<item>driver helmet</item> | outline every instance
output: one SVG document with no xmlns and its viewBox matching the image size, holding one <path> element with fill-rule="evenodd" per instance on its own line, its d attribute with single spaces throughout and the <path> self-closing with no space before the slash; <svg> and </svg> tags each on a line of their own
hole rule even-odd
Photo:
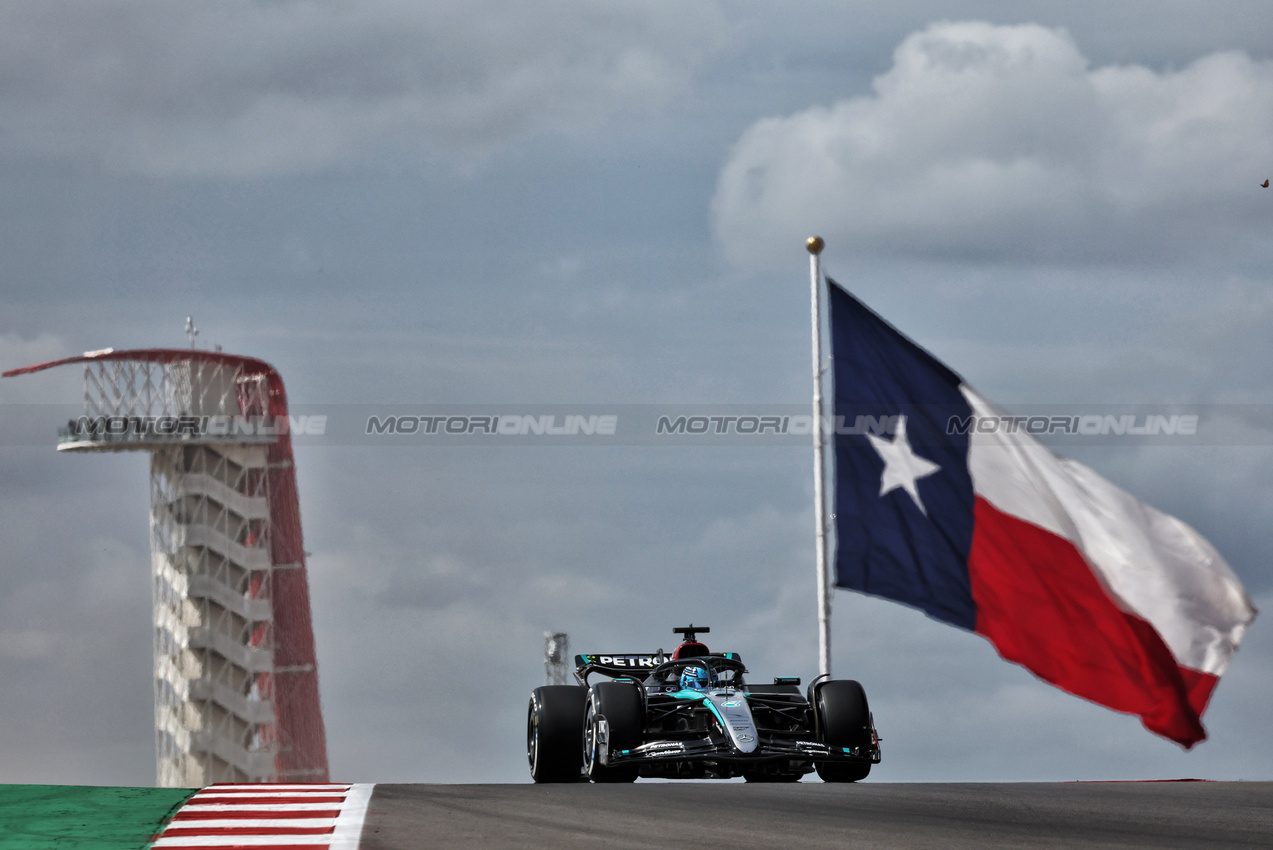
<svg viewBox="0 0 1273 850">
<path fill-rule="evenodd" d="M 712 677 L 708 669 L 703 666 L 688 666 L 683 669 L 680 679 L 680 686 L 682 690 L 706 691 L 712 686 Z"/>
</svg>

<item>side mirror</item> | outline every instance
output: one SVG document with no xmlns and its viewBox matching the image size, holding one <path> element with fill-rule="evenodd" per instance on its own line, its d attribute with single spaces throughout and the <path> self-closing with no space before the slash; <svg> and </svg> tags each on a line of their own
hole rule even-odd
<svg viewBox="0 0 1273 850">
<path fill-rule="evenodd" d="M 802 683 L 800 677 L 775 677 L 773 681 L 773 685 L 785 685 L 798 686 Z"/>
</svg>

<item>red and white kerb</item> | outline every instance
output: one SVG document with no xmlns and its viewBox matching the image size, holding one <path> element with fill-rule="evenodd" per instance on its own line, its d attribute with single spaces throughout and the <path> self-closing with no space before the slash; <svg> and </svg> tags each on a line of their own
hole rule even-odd
<svg viewBox="0 0 1273 850">
<path fill-rule="evenodd" d="M 177 812 L 151 845 L 155 850 L 262 848 L 302 850 L 357 850 L 373 784 L 346 785 L 223 784 L 206 787 L 193 795 Z"/>
</svg>

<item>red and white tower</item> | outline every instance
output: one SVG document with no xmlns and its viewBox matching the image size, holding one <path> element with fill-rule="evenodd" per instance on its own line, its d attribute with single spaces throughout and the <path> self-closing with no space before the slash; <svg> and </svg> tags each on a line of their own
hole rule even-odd
<svg viewBox="0 0 1273 850">
<path fill-rule="evenodd" d="M 151 532 L 154 617 L 154 674 L 158 785 L 188 787 L 231 781 L 328 782 L 329 778 L 302 533 L 285 390 L 277 371 L 260 360 L 191 348 L 95 352 L 3 373 L 6 378 L 72 363 L 84 364 L 84 415 L 59 431 L 57 449 L 65 452 L 145 451 L 151 454 Z"/>
</svg>

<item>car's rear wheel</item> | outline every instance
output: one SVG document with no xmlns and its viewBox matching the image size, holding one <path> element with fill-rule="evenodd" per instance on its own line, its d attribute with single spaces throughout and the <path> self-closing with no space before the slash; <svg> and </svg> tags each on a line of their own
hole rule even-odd
<svg viewBox="0 0 1273 850">
<path fill-rule="evenodd" d="M 608 746 L 611 751 L 634 748 L 641 744 L 644 727 L 644 708 L 641 694 L 637 686 L 623 683 L 603 682 L 591 687 L 586 703 L 583 724 L 583 761 L 587 775 L 594 782 L 617 783 L 634 782 L 638 775 L 638 769 L 633 766 L 602 766 L 598 731 L 600 718 L 605 718 L 608 730 Z"/>
<path fill-rule="evenodd" d="M 580 686 L 544 686 L 534 690 L 529 704 L 527 735 L 527 750 L 532 778 L 537 783 L 575 782 L 581 780 L 583 764 L 578 744 L 579 731 L 582 727 L 588 691 Z"/>
<path fill-rule="evenodd" d="M 821 685 L 816 692 L 816 708 L 823 743 L 836 748 L 862 748 L 865 752 L 872 744 L 870 712 L 864 689 L 856 680 L 832 680 Z M 826 782 L 854 782 L 864 779 L 869 775 L 872 764 L 868 763 L 816 763 L 818 775 Z"/>
</svg>

